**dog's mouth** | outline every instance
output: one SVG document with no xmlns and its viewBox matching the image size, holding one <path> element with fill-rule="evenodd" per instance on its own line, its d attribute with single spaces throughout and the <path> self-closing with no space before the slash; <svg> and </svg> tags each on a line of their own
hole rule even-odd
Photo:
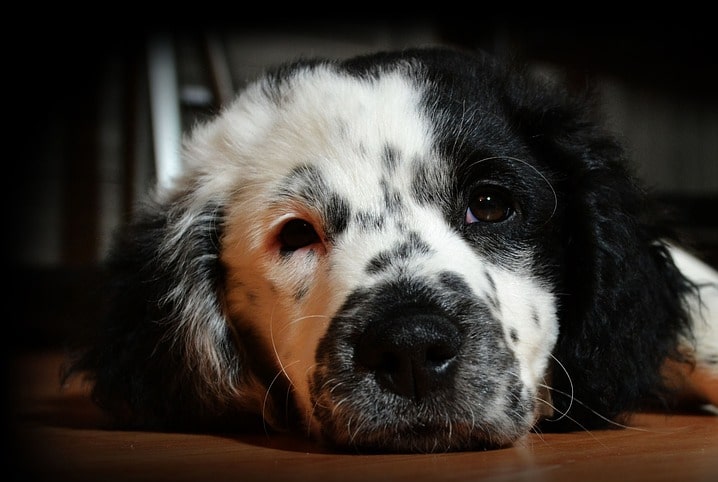
<svg viewBox="0 0 718 482">
<path fill-rule="evenodd" d="M 530 416 L 532 405 L 526 401 L 509 409 L 513 416 L 506 416 L 506 412 L 494 412 L 490 407 L 470 406 L 474 401 L 461 397 L 438 397 L 421 401 L 411 400 L 402 400 L 387 394 L 380 394 L 377 398 L 369 397 L 358 403 L 334 399 L 326 392 L 317 402 L 314 415 L 321 425 L 320 437 L 324 442 L 343 449 L 364 452 L 430 453 L 469 450 L 483 450 L 499 448 L 511 444 L 528 432 L 533 422 Z M 527 416 L 518 416 L 522 412 Z"/>
<path fill-rule="evenodd" d="M 323 440 L 337 446 L 364 451 L 427 452 L 493 448 L 509 444 L 527 433 L 534 422 L 535 396 L 522 383 L 514 354 L 507 344 L 500 323 L 480 300 L 472 299 L 465 290 L 438 290 L 426 283 L 399 281 L 386 286 L 355 293 L 332 322 L 317 351 L 317 366 L 310 380 L 311 413 L 306 415 L 319 427 Z"/>
</svg>

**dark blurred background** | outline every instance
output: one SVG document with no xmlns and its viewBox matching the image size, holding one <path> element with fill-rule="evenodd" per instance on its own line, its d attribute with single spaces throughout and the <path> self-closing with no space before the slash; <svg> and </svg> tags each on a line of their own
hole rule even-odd
<svg viewBox="0 0 718 482">
<path fill-rule="evenodd" d="M 8 109 L 4 124 L 9 125 L 5 203 L 9 216 L 8 276 L 9 291 L 6 340 L 16 349 L 59 348 L 82 322 L 94 319 L 99 309 L 97 263 L 103 258 L 113 229 L 131 214 L 133 204 L 153 183 L 156 175 L 151 100 L 158 93 L 151 89 L 150 73 L 156 66 L 157 47 L 175 62 L 180 129 L 186 130 L 193 122 L 217 111 L 221 102 L 268 66 L 299 56 L 345 57 L 374 50 L 433 44 L 447 44 L 517 55 L 548 71 L 565 71 L 577 88 L 596 84 L 611 128 L 626 144 L 638 172 L 655 192 L 675 208 L 677 226 L 709 260 L 718 261 L 718 58 L 713 27 L 702 14 L 603 20 L 582 14 L 580 18 L 477 13 L 449 18 L 427 15 L 419 18 L 313 21 L 285 18 L 270 22 L 232 21 L 215 11 L 217 21 L 192 23 L 189 14 L 179 22 L 154 22 L 110 9 L 86 13 L 88 21 L 47 21 L 42 25 L 31 24 L 32 35 L 14 36 L 5 46 Z"/>
</svg>

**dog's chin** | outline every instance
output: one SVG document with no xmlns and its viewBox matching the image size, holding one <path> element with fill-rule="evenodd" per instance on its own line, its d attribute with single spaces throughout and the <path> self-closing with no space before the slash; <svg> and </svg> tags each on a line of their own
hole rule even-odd
<svg viewBox="0 0 718 482">
<path fill-rule="evenodd" d="M 429 453 L 495 449 L 511 445 L 531 431 L 541 414 L 535 397 L 515 398 L 515 403 L 501 409 L 494 403 L 479 403 L 460 394 L 429 397 L 425 400 L 413 400 L 386 393 L 373 392 L 339 401 L 328 392 L 314 401 L 310 424 L 314 436 L 327 445 L 336 449 L 366 453 Z"/>
<path fill-rule="evenodd" d="M 337 450 L 367 453 L 437 453 L 463 451 L 492 450 L 512 445 L 527 434 L 533 426 L 533 422 L 501 428 L 479 424 L 474 421 L 460 421 L 448 419 L 444 420 L 407 422 L 401 421 L 376 424 L 375 420 L 358 416 L 348 421 L 329 420 L 321 424 L 319 438 L 324 444 Z"/>
</svg>

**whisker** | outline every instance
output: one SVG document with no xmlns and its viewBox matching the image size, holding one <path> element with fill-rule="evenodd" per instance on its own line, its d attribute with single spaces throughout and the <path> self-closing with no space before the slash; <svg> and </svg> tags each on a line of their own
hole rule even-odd
<svg viewBox="0 0 718 482">
<path fill-rule="evenodd" d="M 574 387 L 572 379 L 568 371 L 564 365 L 553 354 L 549 354 L 552 359 L 559 365 L 565 374 L 569 383 L 570 387 L 570 395 L 565 393 L 562 395 L 568 396 L 570 401 L 567 409 L 562 413 L 549 403 L 548 405 L 557 412 L 562 414 L 559 418 L 555 419 L 547 420 L 553 422 L 558 421 L 565 417 L 572 407 L 573 403 L 575 399 L 574 394 Z M 559 393 L 559 391 L 555 390 L 551 387 L 545 384 L 541 384 L 542 387 Z"/>
<path fill-rule="evenodd" d="M 284 324 L 284 326 L 276 334 L 281 334 L 285 330 L 298 323 L 312 318 L 325 319 L 329 320 L 331 317 L 327 315 L 316 314 L 314 315 L 307 315 L 299 317 L 295 319 Z"/>
<path fill-rule="evenodd" d="M 347 401 L 348 401 L 350 397 L 346 396 L 348 397 L 345 397 L 335 403 L 332 410 L 333 417 L 337 409 Z"/>
<path fill-rule="evenodd" d="M 288 365 L 285 366 L 282 361 L 278 351 L 275 339 L 274 322 L 274 310 L 276 304 L 272 308 L 272 312 L 270 316 L 269 329 L 270 327 L 270 339 L 274 356 L 276 360 L 280 367 L 281 371 L 285 376 L 289 382 L 290 386 L 294 388 L 294 384 L 286 370 L 286 367 L 290 366 L 295 363 L 297 363 L 301 360 L 297 360 Z M 286 324 L 285 326 L 283 329 L 286 329 Z"/>
<path fill-rule="evenodd" d="M 352 442 L 354 438 L 352 435 L 351 425 L 353 420 L 353 415 L 350 414 L 350 415 L 347 421 L 346 426 L 347 433 L 350 438 L 350 442 Z"/>
<path fill-rule="evenodd" d="M 318 396 L 312 407 L 308 415 L 307 420 L 312 420 L 317 407 L 321 404 Z M 332 378 L 326 381 L 322 386 L 321 391 L 331 383 L 334 383 L 336 380 Z M 329 393 L 333 393 L 335 389 L 342 385 L 342 382 L 337 383 L 329 389 Z M 308 430 L 308 435 L 310 435 L 311 425 L 308 424 L 307 428 Z M 308 371 L 314 368 L 317 365 L 315 364 L 306 371 Z"/>
<path fill-rule="evenodd" d="M 530 430 L 545 444 L 547 443 L 545 439 L 544 435 L 542 431 L 539 426 L 535 426 Z M 549 406 L 552 406 L 544 400 L 542 399 L 537 399 L 537 401 L 544 403 L 545 403 Z"/>
<path fill-rule="evenodd" d="M 287 371 L 287 368 L 300 362 L 300 358 L 288 364 L 283 363 L 276 344 L 274 328 L 274 310 L 276 306 L 276 302 L 272 308 L 269 325 L 270 329 L 270 339 L 274 356 L 280 368 L 280 370 L 273 379 L 266 391 L 262 412 L 265 413 L 266 404 L 271 388 L 278 378 L 280 374 L 284 374 L 285 377 L 289 384 L 285 396 L 285 419 L 289 419 L 289 410 L 291 391 L 295 386 Z M 266 425 L 264 420 L 262 425 Z"/>
<path fill-rule="evenodd" d="M 560 410 L 553 404 L 549 401 L 539 397 L 537 397 L 536 400 L 544 404 L 556 412 L 560 413 L 561 417 L 557 419 L 546 419 L 547 422 L 553 422 L 565 417 L 570 419 L 567 414 L 568 410 L 564 412 Z M 548 386 L 544 384 L 540 384 L 540 386 L 549 390 L 557 391 Z"/>
<path fill-rule="evenodd" d="M 557 418 L 551 419 L 546 419 L 547 422 L 555 422 L 566 418 L 587 433 L 591 434 L 594 439 L 598 440 L 589 430 L 568 414 L 573 406 L 574 402 L 586 408 L 594 414 L 605 421 L 617 427 L 643 431 L 645 430 L 633 427 L 625 426 L 614 421 L 592 409 L 575 397 L 575 390 L 573 382 L 569 372 L 560 360 L 552 354 L 548 355 L 558 364 L 565 374 L 570 386 L 570 394 L 544 383 L 539 384 L 539 386 L 551 392 L 558 393 L 570 399 L 568 407 L 563 411 L 559 410 L 555 405 L 548 401 L 537 397 L 537 401 L 546 405 L 561 415 Z"/>
<path fill-rule="evenodd" d="M 350 431 L 350 438 L 349 443 L 353 445 L 354 445 L 354 441 L 361 431 L 361 429 L 369 419 L 365 418 L 356 426 L 353 436 Z"/>
<path fill-rule="evenodd" d="M 298 322 L 303 321 L 308 319 L 317 318 L 330 319 L 331 317 L 327 315 L 317 314 L 313 315 L 307 315 L 299 317 L 287 323 L 286 327 L 287 326 L 298 323 Z"/>
<path fill-rule="evenodd" d="M 271 389 L 282 374 L 287 374 L 283 370 L 279 370 L 267 387 L 263 401 L 262 406 L 262 423 L 265 434 L 269 435 L 269 431 L 266 423 L 267 417 L 266 417 L 268 401 L 269 401 Z M 288 400 L 290 387 L 287 390 L 287 398 Z M 289 365 L 299 362 L 299 360 L 294 361 Z"/>
<path fill-rule="evenodd" d="M 470 119 L 474 119 L 474 113 L 469 113 L 466 105 L 466 101 L 462 99 L 462 115 L 457 128 L 454 133 L 454 142 L 450 154 L 455 155 L 463 147 L 467 140 L 469 136 L 464 136 L 463 133 L 465 125 L 469 125 L 470 123 L 465 122 L 468 114 Z M 459 145 L 459 139 L 461 143 Z"/>
<path fill-rule="evenodd" d="M 591 408 L 591 407 L 572 396 L 571 395 L 572 402 L 574 401 L 578 404 L 582 406 L 601 419 L 614 426 L 619 428 L 637 431 L 646 432 L 652 432 L 652 430 L 642 428 L 628 425 L 622 424 L 611 419 L 603 415 Z M 569 396 L 570 395 L 558 389 L 549 386 L 541 385 L 545 388 L 552 391 L 565 396 Z M 564 414 L 569 420 L 575 423 L 575 420 L 565 414 Z M 546 420 L 550 422 L 558 420 Z"/>
<path fill-rule="evenodd" d="M 593 439 L 604 447 L 606 447 L 606 444 L 602 442 L 599 438 L 594 435 L 592 431 L 588 429 L 576 420 L 565 413 L 564 412 L 560 418 L 566 418 L 586 433 L 590 435 Z M 539 399 L 539 401 L 545 403 L 550 407 L 557 411 L 558 411 L 553 405 L 548 402 L 544 400 Z M 545 387 L 549 389 L 551 387 Z"/>
</svg>

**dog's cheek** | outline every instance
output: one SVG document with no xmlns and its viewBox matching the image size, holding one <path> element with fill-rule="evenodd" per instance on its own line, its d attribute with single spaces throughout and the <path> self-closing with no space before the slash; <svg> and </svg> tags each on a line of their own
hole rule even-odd
<svg viewBox="0 0 718 482">
<path fill-rule="evenodd" d="M 493 299 L 496 300 L 493 305 L 495 316 L 502 321 L 506 339 L 520 365 L 522 382 L 534 395 L 544 380 L 549 363 L 550 355 L 555 345 L 558 333 L 557 308 L 555 298 L 550 289 L 529 276 L 522 276 L 498 271 L 492 274 L 497 288 Z M 512 286 L 511 290 L 501 289 Z"/>
<path fill-rule="evenodd" d="M 276 377 L 282 377 L 286 379 L 300 416 L 306 421 L 311 420 L 311 407 L 308 380 L 316 363 L 315 358 L 317 344 L 326 331 L 330 317 L 326 310 L 331 304 L 330 286 L 321 286 L 321 269 L 319 261 L 314 255 L 281 258 L 271 253 L 252 253 L 247 250 L 227 250 L 222 257 L 227 268 L 226 299 L 232 320 L 236 323 L 250 326 L 235 326 L 237 333 L 249 330 L 257 336 L 253 343 L 261 344 L 260 350 L 265 354 L 274 370 L 267 378 L 266 383 L 271 384 Z M 230 246 L 247 246 L 233 242 Z M 284 397 L 289 394 L 277 394 Z"/>
</svg>

